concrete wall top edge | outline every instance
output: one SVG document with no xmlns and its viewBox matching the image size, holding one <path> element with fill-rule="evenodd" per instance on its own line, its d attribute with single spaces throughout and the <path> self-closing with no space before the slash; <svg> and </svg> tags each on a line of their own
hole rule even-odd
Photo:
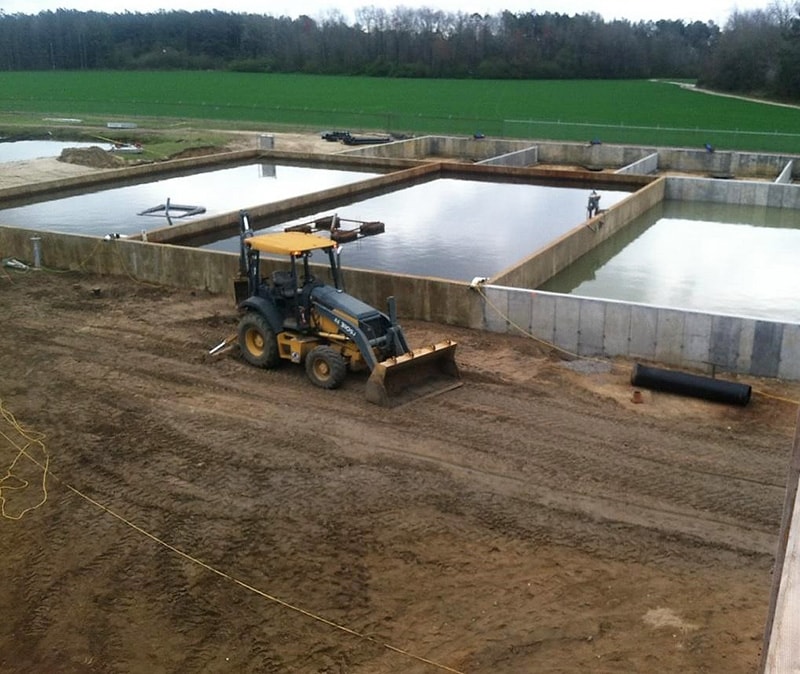
<svg viewBox="0 0 800 674">
<path fill-rule="evenodd" d="M 601 302 L 609 304 L 663 311 L 674 311 L 689 315 L 717 318 L 729 318 L 770 324 L 800 327 L 800 323 L 778 321 L 754 316 L 719 313 L 714 313 L 664 305 L 654 305 L 629 301 L 578 295 L 555 293 L 547 291 L 521 288 L 481 282 L 480 287 L 545 296 L 551 298 L 566 298 L 577 301 L 586 301 Z"/>
</svg>

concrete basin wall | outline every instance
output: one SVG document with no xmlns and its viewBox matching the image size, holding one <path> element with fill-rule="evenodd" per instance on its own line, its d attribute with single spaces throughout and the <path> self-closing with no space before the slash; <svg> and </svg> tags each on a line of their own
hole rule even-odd
<svg viewBox="0 0 800 674">
<path fill-rule="evenodd" d="M 464 137 L 427 136 L 383 145 L 364 147 L 342 153 L 354 156 L 367 157 L 404 158 L 409 159 L 430 156 L 469 158 L 480 161 L 535 148 L 540 163 L 574 165 L 598 168 L 626 167 L 654 154 L 658 156 L 657 166 L 661 170 L 728 177 L 732 176 L 775 179 L 796 157 L 790 155 L 724 151 L 709 151 L 705 149 L 652 147 L 594 143 L 569 143 L 542 141 L 522 141 L 498 139 L 475 139 Z"/>
<path fill-rule="evenodd" d="M 80 271 L 105 275 L 125 275 L 143 282 L 176 287 L 203 289 L 213 293 L 229 294 L 234 312 L 233 282 L 238 276 L 239 254 L 148 242 L 125 238 L 107 240 L 86 236 L 37 231 L 0 225 L 0 258 L 10 257 L 32 265 L 34 258 L 32 237 L 38 237 L 41 254 L 41 264 L 44 269 Z M 384 273 L 364 270 L 345 269 L 346 290 L 374 307 L 385 309 L 387 297 L 397 297 L 398 313 L 402 317 L 478 328 L 482 311 L 479 298 L 470 290 L 468 284 L 441 279 Z M 280 261 L 263 259 L 262 272 L 265 276 L 285 265 Z M 320 278 L 330 279 L 324 266 L 312 265 Z"/>
<path fill-rule="evenodd" d="M 740 177 L 772 179 L 780 175 L 787 165 L 798 158 L 790 155 L 721 151 L 710 152 L 704 149 L 671 148 L 615 145 L 537 142 L 539 161 L 545 163 L 573 164 L 598 167 L 626 167 L 654 154 L 657 155 L 657 168 L 661 171 L 671 171 L 722 177 Z"/>
<path fill-rule="evenodd" d="M 792 178 L 794 167 L 794 161 L 790 161 L 784 168 L 780 175 L 777 177 L 775 182 L 781 183 L 788 184 L 792 182 Z"/>
<path fill-rule="evenodd" d="M 127 275 L 136 280 L 168 286 L 209 290 L 215 293 L 225 292 L 232 288 L 232 282 L 238 270 L 238 255 L 223 253 L 212 253 L 199 249 L 143 242 L 124 238 L 108 240 L 96 237 L 30 230 L 0 225 L 0 258 L 11 257 L 31 265 L 34 258 L 32 238 L 37 237 L 39 241 L 43 271 L 33 271 L 29 273 L 45 273 L 49 270 L 62 270 L 79 271 L 103 275 Z"/>
<path fill-rule="evenodd" d="M 738 180 L 726 180 L 674 177 L 666 177 L 665 199 L 673 201 L 695 201 L 795 209 L 800 209 L 800 187 L 792 184 L 769 182 L 758 182 Z"/>
<path fill-rule="evenodd" d="M 658 153 L 653 153 L 618 170 L 615 173 L 623 174 L 644 175 L 653 174 L 657 172 L 659 167 L 659 157 Z"/>
<path fill-rule="evenodd" d="M 532 166 L 538 163 L 538 148 L 534 146 L 525 149 L 507 153 L 502 155 L 483 160 L 477 163 L 484 165 L 524 167 L 528 166 Z"/>
<path fill-rule="evenodd" d="M 663 200 L 665 192 L 665 178 L 659 178 L 603 212 L 575 228 L 545 247 L 535 252 L 520 263 L 500 273 L 491 279 L 492 284 L 534 289 L 541 285 L 601 243 L 625 227 L 633 220 Z"/>
<path fill-rule="evenodd" d="M 572 353 L 588 357 L 625 357 L 658 362 L 670 366 L 710 372 L 715 370 L 800 381 L 800 326 L 742 317 L 718 315 L 543 292 L 496 285 L 477 286 L 440 279 L 355 270 L 345 270 L 346 290 L 373 306 L 384 309 L 387 296 L 396 296 L 400 317 L 510 334 L 525 333 Z M 148 283 L 199 289 L 229 295 L 234 314 L 233 280 L 238 276 L 238 255 L 122 239 L 108 240 L 0 226 L 0 257 L 12 257 L 30 264 L 33 258 L 32 236 L 40 238 L 41 262 L 44 268 L 126 276 Z M 267 274 L 282 265 L 278 262 L 265 261 L 262 271 Z M 315 272 L 324 276 L 324 269 L 315 267 Z"/>
<path fill-rule="evenodd" d="M 787 182 L 793 178 L 796 156 L 729 151 L 709 151 L 705 149 L 635 146 L 595 143 L 570 143 L 546 141 L 527 141 L 489 138 L 477 139 L 467 137 L 426 136 L 382 145 L 367 146 L 345 151 L 339 155 L 354 157 L 396 158 L 409 160 L 427 157 L 451 157 L 466 161 L 484 161 L 525 151 L 529 152 L 528 159 L 535 153 L 539 163 L 581 166 L 595 170 L 611 168 L 622 169 L 657 154 L 657 170 L 697 174 L 720 177 L 759 178 L 773 180 L 784 172 L 788 164 L 793 163 Z"/>
<path fill-rule="evenodd" d="M 673 148 L 658 148 L 661 169 L 691 173 L 703 173 L 713 176 L 763 178 L 772 179 L 779 175 L 790 161 L 796 158 L 790 155 L 768 154 L 728 151 L 724 152 Z"/>
<path fill-rule="evenodd" d="M 476 139 L 471 137 L 457 136 L 422 136 L 422 137 L 376 145 L 365 146 L 342 152 L 341 155 L 352 157 L 370 157 L 416 159 L 427 157 L 442 157 L 478 161 L 528 149 L 535 145 L 528 141 L 523 141 L 489 138 Z"/>
<path fill-rule="evenodd" d="M 611 145 L 584 143 L 572 143 L 538 142 L 539 162 L 550 164 L 558 164 L 575 165 L 598 168 L 622 167 L 636 162 L 656 152 L 656 148 L 648 148 L 637 146 Z"/>
<path fill-rule="evenodd" d="M 685 368 L 708 373 L 718 371 L 763 377 L 775 377 L 790 380 L 800 380 L 800 324 L 788 324 L 750 318 L 712 314 L 615 301 L 489 285 L 480 288 L 487 300 L 484 309 L 484 329 L 495 332 L 512 333 L 524 332 L 574 354 L 587 357 L 622 357 L 652 361 L 678 368 Z"/>
</svg>

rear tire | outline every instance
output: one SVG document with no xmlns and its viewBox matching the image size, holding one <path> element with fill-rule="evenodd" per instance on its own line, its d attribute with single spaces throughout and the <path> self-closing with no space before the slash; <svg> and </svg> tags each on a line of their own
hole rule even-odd
<svg viewBox="0 0 800 674">
<path fill-rule="evenodd" d="M 250 311 L 245 314 L 240 321 L 238 329 L 238 342 L 243 358 L 252 365 L 268 369 L 276 367 L 279 361 L 278 347 L 276 337 L 264 316 L 256 312 Z"/>
<path fill-rule="evenodd" d="M 306 373 L 313 384 L 325 389 L 336 389 L 343 383 L 346 376 L 346 364 L 344 358 L 334 349 L 328 346 L 317 346 L 306 356 L 305 365 Z"/>
</svg>

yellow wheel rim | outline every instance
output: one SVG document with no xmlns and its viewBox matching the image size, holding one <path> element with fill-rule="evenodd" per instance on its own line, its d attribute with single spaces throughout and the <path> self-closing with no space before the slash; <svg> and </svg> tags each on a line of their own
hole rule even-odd
<svg viewBox="0 0 800 674">
<path fill-rule="evenodd" d="M 263 335 L 257 330 L 252 329 L 247 332 L 245 340 L 248 351 L 255 356 L 261 356 L 263 353 L 265 345 Z"/>
<path fill-rule="evenodd" d="M 330 375 L 330 366 L 326 361 L 322 359 L 318 359 L 314 364 L 314 371 L 317 376 L 321 379 L 327 379 Z"/>
</svg>

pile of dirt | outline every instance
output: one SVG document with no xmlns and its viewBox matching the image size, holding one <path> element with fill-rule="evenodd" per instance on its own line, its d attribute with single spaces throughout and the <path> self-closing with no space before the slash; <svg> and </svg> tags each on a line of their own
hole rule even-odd
<svg viewBox="0 0 800 674">
<path fill-rule="evenodd" d="M 86 148 L 65 148 L 60 154 L 59 161 L 67 163 L 74 164 L 96 168 L 117 168 L 125 165 L 125 160 L 108 152 L 97 146 L 93 146 Z"/>
</svg>

